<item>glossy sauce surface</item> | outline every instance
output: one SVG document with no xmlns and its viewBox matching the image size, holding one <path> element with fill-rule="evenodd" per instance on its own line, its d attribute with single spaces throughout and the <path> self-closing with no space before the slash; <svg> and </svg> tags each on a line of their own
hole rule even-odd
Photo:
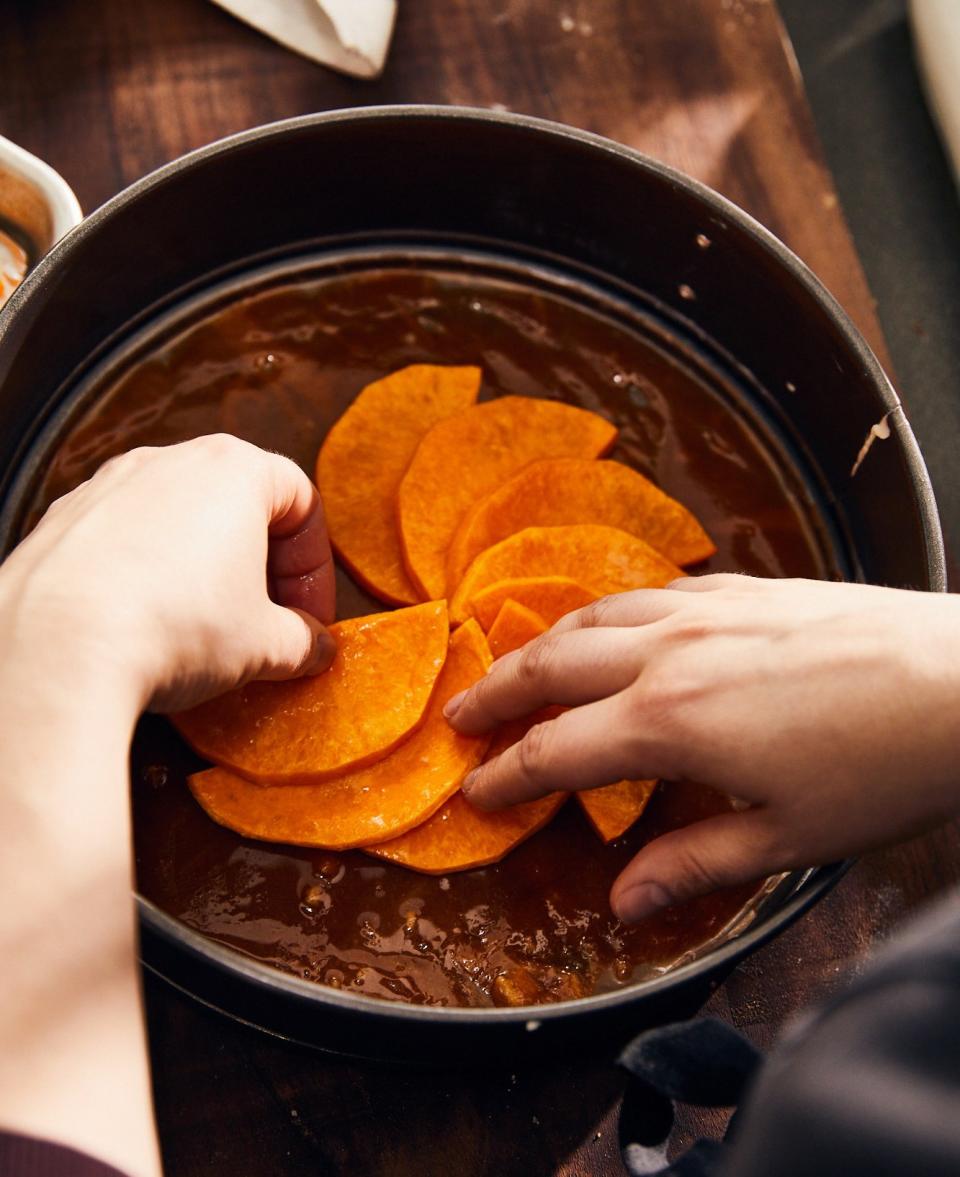
<svg viewBox="0 0 960 1177">
<path fill-rule="evenodd" d="M 477 363 L 484 369 L 483 397 L 507 394 L 555 397 L 605 414 L 620 428 L 620 440 L 612 456 L 635 466 L 696 512 L 718 545 L 718 555 L 692 571 L 737 570 L 766 575 L 838 575 L 812 506 L 787 462 L 721 391 L 656 348 L 639 331 L 555 292 L 480 274 L 437 268 L 358 272 L 280 286 L 241 298 L 167 337 L 97 394 L 92 408 L 72 423 L 36 487 L 35 511 L 91 474 L 108 456 L 137 444 L 165 444 L 221 429 L 290 455 L 311 473 L 322 436 L 364 384 L 410 362 Z M 214 825 L 193 802 L 183 781 L 200 764 L 162 718 L 143 721 L 132 752 L 138 882 L 142 893 L 164 910 L 212 938 L 297 976 L 391 1000 L 458 1005 L 557 1000 L 625 984 L 660 971 L 720 933 L 753 894 L 751 886 L 720 893 L 624 929 L 612 918 L 606 898 L 614 877 L 641 845 L 659 833 L 727 808 L 727 801 L 696 785 L 661 785 L 645 815 L 625 837 L 605 848 L 571 800 L 549 826 L 496 866 L 438 878 L 421 876 L 354 851 L 336 854 L 253 842 Z M 341 617 L 382 608 L 341 573 L 337 576 Z"/>
</svg>

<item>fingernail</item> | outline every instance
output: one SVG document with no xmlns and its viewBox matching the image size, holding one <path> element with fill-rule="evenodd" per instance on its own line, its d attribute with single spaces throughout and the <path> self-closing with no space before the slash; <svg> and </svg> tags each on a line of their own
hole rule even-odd
<svg viewBox="0 0 960 1177">
<path fill-rule="evenodd" d="M 336 654 L 336 644 L 334 638 L 325 630 L 320 630 L 315 636 L 314 645 L 309 662 L 309 668 L 305 673 L 309 675 L 317 675 L 326 671 L 332 663 Z"/>
<path fill-rule="evenodd" d="M 634 923 L 672 904 L 672 899 L 661 885 L 650 882 L 634 885 L 618 896 L 612 903 L 614 913 L 623 923 Z"/>
<path fill-rule="evenodd" d="M 446 718 L 451 719 L 455 716 L 467 694 L 467 690 L 463 690 L 450 698 L 443 708 L 443 713 Z"/>
<path fill-rule="evenodd" d="M 472 772 L 468 772 L 464 778 L 460 783 L 460 790 L 469 801 L 469 794 L 471 794 L 480 780 L 480 770 L 475 768 Z"/>
</svg>

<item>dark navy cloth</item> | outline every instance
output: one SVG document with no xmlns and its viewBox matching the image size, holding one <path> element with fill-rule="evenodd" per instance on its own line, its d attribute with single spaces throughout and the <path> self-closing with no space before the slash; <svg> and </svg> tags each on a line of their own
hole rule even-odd
<svg viewBox="0 0 960 1177">
<path fill-rule="evenodd" d="M 960 1176 L 960 894 L 954 893 L 886 947 L 853 983 L 822 1007 L 799 1020 L 764 1064 L 745 1037 L 716 1019 L 701 1019 L 640 1034 L 622 1053 L 621 1063 L 630 1073 L 620 1122 L 624 1162 L 633 1177 L 954 1177 Z M 704 1106 L 738 1106 L 724 1141 L 701 1141 L 671 1164 L 666 1157 L 674 1100 Z"/>
<path fill-rule="evenodd" d="M 619 1062 L 629 1073 L 620 1116 L 620 1143 L 625 1164 L 632 1177 L 715 1177 L 726 1155 L 726 1147 L 718 1141 L 701 1140 L 671 1164 L 666 1155 L 674 1118 L 673 1101 L 711 1107 L 727 1107 L 740 1103 L 763 1059 L 748 1039 L 727 1024 L 715 1018 L 702 1018 L 649 1030 L 632 1041 L 621 1054 Z"/>
</svg>

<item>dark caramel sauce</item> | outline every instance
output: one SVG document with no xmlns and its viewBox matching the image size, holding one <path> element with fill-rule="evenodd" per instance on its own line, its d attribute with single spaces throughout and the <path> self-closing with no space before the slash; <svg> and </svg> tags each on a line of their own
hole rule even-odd
<svg viewBox="0 0 960 1177">
<path fill-rule="evenodd" d="M 770 440 L 711 385 L 655 348 L 636 331 L 558 294 L 481 275 L 436 270 L 356 272 L 262 291 L 233 303 L 168 337 L 100 393 L 51 456 L 34 499 L 36 510 L 89 475 L 110 455 L 135 445 L 169 443 L 221 429 L 290 455 L 310 473 L 323 435 L 365 383 L 409 362 L 478 363 L 484 370 L 484 397 L 509 393 L 558 398 L 606 414 L 621 429 L 615 456 L 649 475 L 698 514 L 719 546 L 718 555 L 696 571 L 731 569 L 766 575 L 832 576 L 837 572 L 811 506 L 788 463 Z M 483 1005 L 497 999 L 495 980 L 522 971 L 535 981 L 534 1000 L 553 1000 L 617 986 L 657 972 L 720 933 L 756 890 L 750 887 L 722 892 L 625 929 L 612 918 L 606 898 L 614 877 L 640 846 L 660 833 L 725 809 L 729 803 L 697 785 L 662 785 L 641 821 L 613 846 L 602 847 L 572 800 L 552 823 L 496 866 L 440 878 L 424 877 L 354 851 L 340 854 L 252 842 L 215 825 L 194 805 L 184 777 L 200 765 L 164 720 L 147 719 L 139 729 L 133 753 L 137 873 L 141 892 L 164 910 L 213 939 L 294 975 L 381 998 L 429 1004 Z M 344 617 L 383 608 L 340 573 L 339 613 Z"/>
</svg>

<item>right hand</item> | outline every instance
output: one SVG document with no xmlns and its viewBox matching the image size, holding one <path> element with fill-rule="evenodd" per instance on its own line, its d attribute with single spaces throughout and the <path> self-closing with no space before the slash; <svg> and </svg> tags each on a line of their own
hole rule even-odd
<svg viewBox="0 0 960 1177">
<path fill-rule="evenodd" d="M 614 884 L 610 899 L 617 915 L 628 921 L 719 887 L 751 881 L 778 871 L 827 862 L 911 835 L 960 811 L 960 598 L 850 584 L 715 575 L 680 579 L 664 590 L 640 590 L 603 599 L 561 620 L 546 634 L 496 662 L 484 679 L 448 705 L 448 718 L 463 733 L 479 733 L 553 703 L 570 709 L 535 727 L 518 743 L 471 774 L 463 788 L 473 805 L 495 810 L 558 790 L 588 789 L 624 778 L 698 781 L 745 801 L 745 810 L 705 820 L 653 840 L 634 858 Z"/>
</svg>

